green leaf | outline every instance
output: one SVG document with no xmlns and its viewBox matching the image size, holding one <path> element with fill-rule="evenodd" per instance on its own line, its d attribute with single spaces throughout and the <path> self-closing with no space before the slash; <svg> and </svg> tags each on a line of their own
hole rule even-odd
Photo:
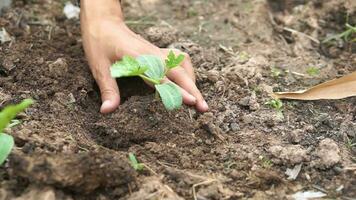
<svg viewBox="0 0 356 200">
<path fill-rule="evenodd" d="M 133 153 L 129 153 L 129 157 L 130 163 L 133 168 L 138 171 L 140 171 L 144 169 L 144 165 L 140 163 L 138 163 L 138 162 L 135 155 Z"/>
<path fill-rule="evenodd" d="M 0 133 L 0 164 L 1 166 L 6 159 L 10 153 L 14 145 L 14 140 L 12 136 L 6 134 Z"/>
<path fill-rule="evenodd" d="M 166 61 L 166 67 L 169 69 L 171 69 L 178 66 L 183 62 L 184 58 L 185 58 L 183 54 L 181 54 L 176 57 L 173 51 L 171 50 L 168 55 Z"/>
<path fill-rule="evenodd" d="M 121 61 L 115 62 L 111 67 L 111 76 L 117 78 L 124 77 L 137 76 L 142 74 L 149 68 L 145 65 L 143 65 L 139 63 L 136 59 L 129 56 L 124 56 Z"/>
<path fill-rule="evenodd" d="M 138 57 L 137 56 L 137 60 L 140 64 L 148 67 L 148 69 L 144 74 L 150 78 L 155 80 L 159 82 L 164 76 L 165 74 L 165 67 L 163 62 L 162 59 L 157 56 L 151 55 L 143 55 Z"/>
<path fill-rule="evenodd" d="M 11 105 L 4 108 L 0 113 L 0 133 L 2 132 L 4 128 L 6 128 L 12 119 L 20 112 L 21 112 L 31 105 L 34 101 L 31 99 L 25 99 L 20 103 L 16 105 Z"/>
<path fill-rule="evenodd" d="M 183 100 L 182 95 L 179 88 L 176 84 L 172 83 L 167 83 L 163 84 L 155 85 L 155 87 L 158 92 L 159 93 L 161 98 L 164 105 L 167 110 L 172 110 L 180 108 Z"/>
</svg>

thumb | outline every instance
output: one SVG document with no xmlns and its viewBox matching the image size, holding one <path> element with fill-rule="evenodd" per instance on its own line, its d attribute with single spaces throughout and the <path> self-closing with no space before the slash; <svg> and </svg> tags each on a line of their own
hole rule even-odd
<svg viewBox="0 0 356 200">
<path fill-rule="evenodd" d="M 93 71 L 93 75 L 99 87 L 101 95 L 102 103 L 100 110 L 101 113 L 106 114 L 112 112 L 119 106 L 120 102 L 119 88 L 115 79 L 111 77 L 110 70 L 110 66 L 111 64 L 109 60 L 103 60 L 97 65 Z"/>
</svg>

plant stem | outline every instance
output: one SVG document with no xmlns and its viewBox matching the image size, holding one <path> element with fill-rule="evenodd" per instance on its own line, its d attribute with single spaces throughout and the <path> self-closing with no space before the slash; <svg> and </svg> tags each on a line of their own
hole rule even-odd
<svg viewBox="0 0 356 200">
<path fill-rule="evenodd" d="M 155 85 L 160 84 L 160 81 L 153 79 L 150 78 L 146 76 L 141 74 L 141 75 L 138 76 L 141 77 L 141 78 L 154 84 Z"/>
</svg>

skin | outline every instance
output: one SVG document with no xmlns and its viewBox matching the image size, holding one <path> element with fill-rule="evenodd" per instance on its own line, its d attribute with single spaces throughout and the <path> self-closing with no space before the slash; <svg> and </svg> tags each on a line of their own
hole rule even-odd
<svg viewBox="0 0 356 200">
<path fill-rule="evenodd" d="M 102 102 L 100 112 L 105 114 L 112 112 L 117 109 L 120 103 L 120 97 L 119 88 L 115 79 L 110 76 L 110 67 L 112 63 L 120 59 L 125 55 L 136 57 L 143 54 L 158 55 L 164 60 L 169 53 L 169 49 L 165 49 L 159 48 L 132 31 L 125 25 L 120 3 L 118 0 L 81 0 L 81 26 L 84 50 L 92 73 L 100 89 Z M 166 82 L 171 81 L 180 86 L 183 97 L 183 102 L 188 105 L 195 106 L 198 111 L 203 112 L 208 111 L 208 106 L 206 102 L 195 84 L 195 76 L 193 67 L 189 55 L 178 50 L 174 50 L 176 54 L 185 54 L 185 59 L 181 66 L 170 70 L 165 79 Z"/>
</svg>

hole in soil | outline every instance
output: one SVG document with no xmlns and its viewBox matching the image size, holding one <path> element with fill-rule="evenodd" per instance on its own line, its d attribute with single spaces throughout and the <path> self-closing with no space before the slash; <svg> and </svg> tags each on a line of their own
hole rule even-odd
<svg viewBox="0 0 356 200">
<path fill-rule="evenodd" d="M 119 85 L 121 100 L 122 103 L 132 96 L 146 96 L 146 95 L 154 93 L 154 90 L 145 83 L 141 78 L 135 77 L 132 77 L 128 78 L 121 78 L 117 80 L 118 85 Z"/>
<path fill-rule="evenodd" d="M 307 1 L 305 0 L 268 0 L 268 4 L 270 5 L 272 11 L 275 12 L 282 12 L 286 10 L 291 10 L 295 7 L 299 5 L 302 5 L 307 3 Z"/>
<path fill-rule="evenodd" d="M 131 77 L 127 78 L 123 78 L 117 79 L 117 83 L 119 87 L 121 104 L 125 102 L 128 99 L 133 96 L 146 96 L 146 95 L 154 93 L 154 89 L 147 85 L 141 78 L 135 77 Z M 97 93 L 100 94 L 100 92 L 99 87 L 95 84 L 94 88 Z"/>
</svg>

